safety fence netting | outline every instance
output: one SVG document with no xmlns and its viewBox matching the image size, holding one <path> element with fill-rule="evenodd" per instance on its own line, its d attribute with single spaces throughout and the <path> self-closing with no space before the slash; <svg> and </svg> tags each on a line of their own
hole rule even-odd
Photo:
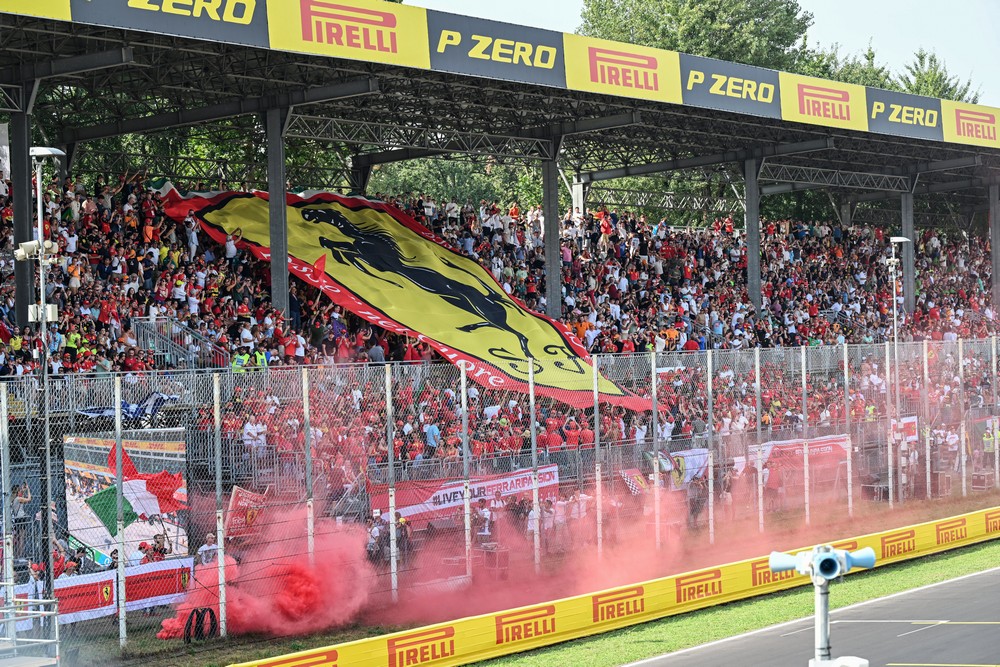
<svg viewBox="0 0 1000 667">
<path fill-rule="evenodd" d="M 0 419 L 5 447 L 5 600 L 24 598 L 23 617 L 7 616 L 8 633 L 27 640 L 51 635 L 56 617 L 67 664 L 94 664 L 103 651 L 169 651 L 176 641 L 198 642 L 221 636 L 308 634 L 367 618 L 390 618 L 394 602 L 459 592 L 482 582 L 554 581 L 584 565 L 614 576 L 612 564 L 649 555 L 629 576 L 665 574 L 681 554 L 709 545 L 732 549 L 747 538 L 824 525 L 830 517 L 859 518 L 934 502 L 993 501 L 999 483 L 996 340 L 595 356 L 552 393 L 542 366 L 518 360 L 513 371 L 523 382 L 479 378 L 473 364 L 386 364 L 50 377 L 45 387 L 30 378 L 0 383 Z M 603 399 L 608 380 L 632 402 L 611 405 Z M 55 597 L 59 617 L 27 613 Z"/>
</svg>

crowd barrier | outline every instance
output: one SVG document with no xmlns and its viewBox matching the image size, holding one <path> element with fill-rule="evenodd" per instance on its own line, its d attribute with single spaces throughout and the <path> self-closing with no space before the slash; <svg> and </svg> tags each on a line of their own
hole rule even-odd
<svg viewBox="0 0 1000 667">
<path fill-rule="evenodd" d="M 180 603 L 187 593 L 193 572 L 193 558 L 188 557 L 133 566 L 125 568 L 125 607 L 127 612 Z M 55 597 L 59 603 L 59 624 L 64 625 L 86 620 L 115 615 L 118 610 L 118 588 L 116 584 L 116 571 L 109 570 L 95 573 L 61 577 L 54 582 Z M 43 598 L 42 581 L 34 580 L 14 587 L 15 599 L 31 600 Z M 18 622 L 18 631 L 30 628 L 32 620 Z M 5 600 L 5 592 L 0 587 L 0 601 Z"/>
<path fill-rule="evenodd" d="M 530 606 L 441 623 L 412 630 L 235 665 L 229 667 L 397 667 L 462 665 L 560 643 L 665 617 L 805 585 L 809 578 L 795 572 L 771 573 L 767 556 L 756 558 Z M 834 547 L 851 551 L 869 546 L 875 550 L 879 567 L 1000 538 L 1000 506 L 971 513 L 834 542 Z"/>
</svg>

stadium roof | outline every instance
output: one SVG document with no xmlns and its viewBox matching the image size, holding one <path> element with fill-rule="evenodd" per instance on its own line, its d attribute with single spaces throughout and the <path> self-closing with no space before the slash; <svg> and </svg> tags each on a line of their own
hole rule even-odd
<svg viewBox="0 0 1000 667">
<path fill-rule="evenodd" d="M 844 202 L 947 192 L 954 208 L 972 211 L 986 206 L 989 185 L 1000 182 L 1000 110 L 823 81 L 702 58 L 369 0 L 270 0 L 37 0 L 28 6 L 17 0 L 0 0 L 0 85 L 4 111 L 31 111 L 48 143 L 80 152 L 90 140 L 192 125 L 207 127 L 226 118 L 276 112 L 284 141 L 317 140 L 353 146 L 352 184 L 362 191 L 373 164 L 449 153 L 558 164 L 582 192 L 589 183 L 620 176 L 738 163 L 748 178 L 758 177 L 762 194 L 823 187 L 835 190 Z M 152 173 L 191 178 L 193 168 L 179 156 L 145 156 Z M 262 151 L 240 174 L 257 183 L 267 158 Z M 296 165 L 289 165 L 288 177 L 296 181 Z M 553 168 L 546 187 L 556 187 Z"/>
</svg>

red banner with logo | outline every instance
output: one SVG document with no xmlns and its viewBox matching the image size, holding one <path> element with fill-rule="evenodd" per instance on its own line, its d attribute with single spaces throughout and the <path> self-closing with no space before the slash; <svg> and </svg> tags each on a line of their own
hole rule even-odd
<svg viewBox="0 0 1000 667">
<path fill-rule="evenodd" d="M 453 520 L 462 526 L 464 506 L 464 483 L 460 480 L 401 481 L 396 484 L 396 509 L 416 530 L 425 529 L 430 522 L 438 525 Z M 482 498 L 490 502 L 498 491 L 504 499 L 532 493 L 531 469 L 529 469 L 510 473 L 487 476 L 477 476 L 470 479 L 470 493 L 473 506 Z M 544 499 L 557 496 L 559 481 L 557 464 L 539 466 L 538 473 L 540 497 Z M 388 485 L 368 483 L 368 491 L 373 512 L 388 512 Z"/>
<path fill-rule="evenodd" d="M 255 535 L 259 528 L 259 520 L 266 509 L 267 491 L 263 494 L 250 491 L 234 485 L 226 514 L 224 527 L 226 538 L 240 538 Z"/>
</svg>

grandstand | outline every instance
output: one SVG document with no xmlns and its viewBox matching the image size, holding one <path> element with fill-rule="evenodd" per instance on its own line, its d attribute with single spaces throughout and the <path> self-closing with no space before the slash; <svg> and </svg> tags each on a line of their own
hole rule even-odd
<svg viewBox="0 0 1000 667">
<path fill-rule="evenodd" d="M 477 578 L 551 569 L 571 559 L 623 555 L 636 546 L 716 542 L 723 526 L 766 530 L 774 518 L 808 521 L 810 503 L 844 506 L 964 497 L 997 489 L 997 323 L 1000 259 L 989 252 L 1000 231 L 915 226 L 914 197 L 943 197 L 969 215 L 987 206 L 997 220 L 999 147 L 850 126 L 689 100 L 637 99 L 612 91 L 415 58 L 370 62 L 347 53 L 283 46 L 260 31 L 269 17 L 217 37 L 121 15 L 41 13 L 0 3 L 2 88 L 10 117 L 12 168 L 0 206 L 5 252 L 30 239 L 37 223 L 58 249 L 44 296 L 61 314 L 44 335 L 27 318 L 37 285 L 27 262 L 6 265 L 0 309 L 0 422 L 10 425 L 17 480 L 31 490 L 22 515 L 14 518 L 13 575 L 29 586 L 33 563 L 52 571 L 78 544 L 94 577 L 96 605 L 63 622 L 80 623 L 69 645 L 86 665 L 89 637 L 103 648 L 128 638 L 93 621 L 116 612 L 150 614 L 189 591 L 190 576 L 235 634 L 279 631 L 254 625 L 219 599 L 226 568 L 206 534 L 237 558 L 233 594 L 278 601 L 287 582 L 272 562 L 336 557 L 347 534 L 357 548 L 345 559 L 377 603 L 426 587 L 462 586 Z M 203 210 L 181 211 L 189 198 L 262 200 L 264 193 L 328 187 L 342 175 L 362 195 L 375 165 L 443 154 L 543 163 L 543 199 L 538 202 L 456 202 L 452 194 L 368 193 L 406 224 L 489 273 L 503 294 L 560 322 L 595 362 L 564 400 L 513 380 L 478 386 L 469 368 L 452 364 L 431 338 L 375 324 L 334 299 L 317 283 L 287 269 L 296 221 L 279 197 L 268 198 L 267 244 L 215 224 Z M 120 416 L 156 443 L 183 432 L 183 445 L 166 458 L 138 446 L 139 473 L 183 472 L 185 508 L 139 519 L 122 534 L 132 576 L 169 573 L 126 602 L 115 587 L 114 532 L 85 501 L 116 473 L 99 469 L 121 433 Z M 603 180 L 731 163 L 745 179 L 743 219 L 724 213 L 704 226 L 677 228 L 626 207 L 593 203 Z M 267 140 L 267 166 L 249 162 L 223 176 L 184 156 L 158 154 L 101 153 L 107 140 L 190 125 L 228 123 Z M 840 205 L 831 220 L 766 220 L 758 214 L 760 196 L 829 187 Z M 317 140 L 351 146 L 351 169 L 340 176 L 286 164 L 286 148 Z M 890 265 L 892 228 L 851 221 L 860 203 L 898 199 L 900 230 L 907 238 L 898 285 Z M 39 137 L 56 137 L 69 156 L 41 185 L 43 220 L 36 220 L 27 148 Z M 802 466 L 766 462 L 772 451 L 795 458 L 817 440 L 827 449 Z M 49 485 L 56 505 L 55 552 L 46 544 L 42 513 Z M 572 173 L 573 208 L 558 209 L 559 168 Z M 142 115 L 125 103 L 140 88 L 160 104 Z M 138 547 L 162 533 L 176 536 L 174 554 Z M 682 56 L 680 68 L 737 66 Z M 607 402 L 602 377 L 631 402 Z M 54 480 L 42 482 L 44 452 L 53 453 Z M 175 400 L 129 414 L 157 393 Z M 424 9 L 404 7 L 385 11 L 410 20 Z M 435 21 L 474 21 L 430 11 Z M 477 102 L 449 104 L 456 91 Z M 647 484 L 668 470 L 667 487 Z"/>
</svg>

